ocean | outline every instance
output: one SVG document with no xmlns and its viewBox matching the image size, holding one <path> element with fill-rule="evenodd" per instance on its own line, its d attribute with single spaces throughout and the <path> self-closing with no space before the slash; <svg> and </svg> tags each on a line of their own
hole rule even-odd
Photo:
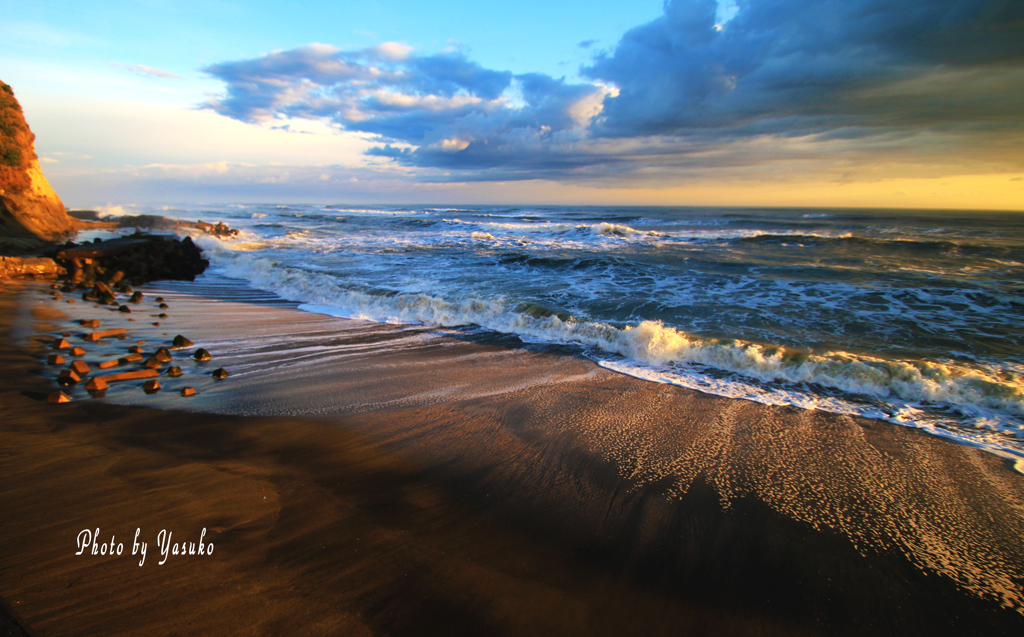
<svg viewBox="0 0 1024 637">
<path fill-rule="evenodd" d="M 195 237 L 211 262 L 212 271 L 301 304 L 299 309 L 336 316 L 515 335 L 527 346 L 561 345 L 615 372 L 721 396 L 861 416 L 917 428 L 1001 455 L 1024 469 L 1024 213 L 964 211 L 552 206 L 377 206 L 238 204 L 209 206 L 133 207 L 122 212 L 226 223 L 241 232 L 233 238 Z"/>
</svg>

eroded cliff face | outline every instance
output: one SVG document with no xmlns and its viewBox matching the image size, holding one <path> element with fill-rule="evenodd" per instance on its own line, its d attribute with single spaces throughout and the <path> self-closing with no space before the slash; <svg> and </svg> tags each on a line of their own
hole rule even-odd
<svg viewBox="0 0 1024 637">
<path fill-rule="evenodd" d="M 10 86 L 0 82 L 0 237 L 10 237 L 27 241 L 54 241 L 66 238 L 75 232 L 75 222 L 66 213 L 65 207 L 42 173 L 34 149 L 34 136 L 31 132 Z"/>
</svg>

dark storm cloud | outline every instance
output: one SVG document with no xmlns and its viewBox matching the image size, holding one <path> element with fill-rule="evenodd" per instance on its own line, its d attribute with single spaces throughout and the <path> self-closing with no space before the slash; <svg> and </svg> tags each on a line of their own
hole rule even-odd
<svg viewBox="0 0 1024 637">
<path fill-rule="evenodd" d="M 690 167 L 753 165 L 800 152 L 787 140 L 805 140 L 826 157 L 855 148 L 858 158 L 869 162 L 872 149 L 895 160 L 942 161 L 971 145 L 1013 146 L 1024 126 L 1024 3 L 1019 0 L 741 0 L 734 18 L 716 25 L 717 3 L 712 0 L 671 0 L 660 18 L 628 31 L 612 51 L 597 55 L 580 73 L 594 84 L 574 84 L 539 73 L 517 75 L 483 68 L 457 52 L 418 57 L 398 44 L 348 52 L 317 45 L 207 67 L 206 71 L 226 84 L 226 94 L 206 106 L 232 118 L 252 122 L 284 117 L 327 119 L 346 129 L 376 135 L 385 145 L 368 153 L 407 165 L 448 170 L 460 179 L 571 178 Z M 773 145 L 750 148 L 751 140 L 776 140 Z"/>
<path fill-rule="evenodd" d="M 937 125 L 978 121 L 1007 122 L 1021 103 L 1020 91 L 1014 91 L 1024 59 L 1024 3 L 1014 0 L 750 0 L 740 3 L 737 15 L 724 26 L 715 24 L 717 5 L 713 0 L 676 0 L 666 4 L 664 16 L 626 33 L 612 53 L 599 56 L 583 75 L 618 86 L 620 95 L 606 99 L 599 135 L 699 134 L 699 130 L 728 129 L 742 135 L 750 124 L 793 117 L 787 124 L 793 132 L 804 133 L 844 126 Z M 950 91 L 976 95 L 951 96 Z"/>
</svg>

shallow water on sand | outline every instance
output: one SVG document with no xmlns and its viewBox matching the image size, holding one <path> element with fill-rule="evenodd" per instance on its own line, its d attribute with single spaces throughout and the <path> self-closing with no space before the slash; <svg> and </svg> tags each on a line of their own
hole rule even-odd
<svg viewBox="0 0 1024 637">
<path fill-rule="evenodd" d="M 194 220 L 224 221 L 243 232 L 230 239 L 198 238 L 217 271 L 298 303 L 307 311 L 376 321 L 499 332 L 529 343 L 568 343 L 608 369 L 647 380 L 683 386 L 718 395 L 865 416 L 917 427 L 1024 462 L 1024 217 L 1020 213 L 877 210 L 785 210 L 680 208 L 347 206 L 341 205 L 242 205 L 126 210 Z"/>
</svg>

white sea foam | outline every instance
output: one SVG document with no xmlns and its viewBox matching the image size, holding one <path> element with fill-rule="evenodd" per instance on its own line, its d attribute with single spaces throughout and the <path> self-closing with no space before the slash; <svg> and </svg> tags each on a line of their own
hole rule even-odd
<svg viewBox="0 0 1024 637">
<path fill-rule="evenodd" d="M 733 269 L 734 255 L 761 254 L 760 241 L 736 242 L 765 237 L 768 251 L 793 243 L 855 238 L 846 226 L 810 233 L 796 229 L 740 228 L 727 224 L 664 223 L 650 233 L 643 218 L 625 223 L 580 223 L 568 215 L 526 219 L 523 213 L 504 215 L 466 211 L 467 219 L 441 217 L 454 212 L 331 208 L 330 213 L 354 214 L 355 224 L 329 224 L 320 209 L 296 207 L 274 216 L 273 225 L 236 218 L 243 235 L 230 239 L 195 237 L 218 269 L 301 304 L 306 311 L 384 322 L 417 323 L 443 327 L 472 325 L 516 335 L 526 342 L 575 344 L 607 368 L 646 379 L 759 402 L 862 415 L 920 427 L 1016 459 L 1024 458 L 1024 371 L 998 355 L 986 358 L 970 348 L 974 339 L 992 339 L 989 326 L 1014 326 L 1019 320 L 1019 307 L 997 293 L 959 285 L 933 286 L 928 259 L 893 264 L 890 273 L 930 276 L 912 288 L 902 279 L 875 278 L 869 288 L 841 273 L 845 263 L 809 262 L 793 255 L 789 263 L 805 272 L 827 267 L 839 273 L 835 278 L 766 276 L 754 269 Z M 943 360 L 911 360 L 919 345 L 933 339 L 944 344 L 929 356 Z M 694 331 L 742 334 L 747 340 L 714 340 L 681 330 L 680 323 Z M 831 344 L 810 352 L 754 343 L 779 342 Z M 865 346 L 887 354 L 876 356 L 841 351 Z M 912 321 L 920 335 L 904 338 L 898 333 Z M 662 268 L 668 254 L 687 266 Z M 641 320 L 647 316 L 664 316 L 669 324 Z M 427 223 L 411 223 L 416 213 Z"/>
<path fill-rule="evenodd" d="M 620 329 L 605 323 L 519 313 L 517 304 L 498 298 L 482 298 L 450 292 L 438 294 L 428 292 L 384 294 L 370 292 L 345 283 L 329 273 L 282 267 L 266 257 L 226 249 L 203 239 L 217 266 L 230 276 L 242 278 L 263 289 L 272 290 L 287 299 L 330 308 L 344 316 L 386 322 L 418 323 L 439 326 L 475 325 L 544 342 L 576 344 L 657 369 L 674 370 L 693 364 L 740 375 L 763 384 L 811 384 L 874 400 L 949 405 L 968 415 L 1002 414 L 998 428 L 1005 433 L 1019 433 L 1012 422 L 1024 416 L 1024 380 L 1007 369 L 986 369 L 950 363 L 888 360 L 843 352 L 805 353 L 753 343 L 700 338 L 655 321 L 645 321 Z M 801 404 L 792 397 L 775 393 L 783 403 Z M 711 393 L 725 393 L 720 387 Z"/>
</svg>

